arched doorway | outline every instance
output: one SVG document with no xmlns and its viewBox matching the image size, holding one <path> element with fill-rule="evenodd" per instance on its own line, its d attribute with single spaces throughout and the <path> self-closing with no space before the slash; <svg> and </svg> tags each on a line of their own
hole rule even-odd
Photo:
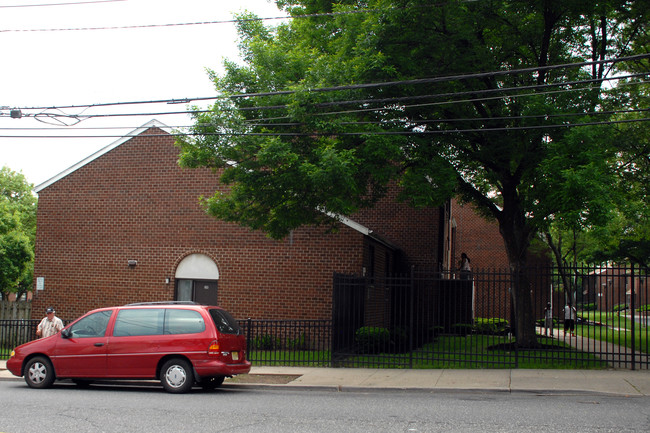
<svg viewBox="0 0 650 433">
<path fill-rule="evenodd" d="M 211 305 L 217 305 L 217 300 L 219 272 L 217 266 L 211 258 L 206 255 L 195 253 L 187 256 L 180 262 L 176 270 L 175 277 L 176 286 L 175 289 L 175 299 L 178 301 L 193 301 L 200 304 Z"/>
</svg>

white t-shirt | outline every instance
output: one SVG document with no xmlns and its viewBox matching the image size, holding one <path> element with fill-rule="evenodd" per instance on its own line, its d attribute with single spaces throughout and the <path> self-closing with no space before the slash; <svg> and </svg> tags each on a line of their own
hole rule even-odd
<svg viewBox="0 0 650 433">
<path fill-rule="evenodd" d="M 575 309 L 567 305 L 566 307 L 565 305 L 564 314 L 565 320 L 575 320 Z"/>
<path fill-rule="evenodd" d="M 51 321 L 46 317 L 42 319 L 37 328 L 37 329 L 41 330 L 41 337 L 43 338 L 48 337 L 54 335 L 59 332 L 63 329 L 63 322 L 59 318 L 55 316 Z"/>
</svg>

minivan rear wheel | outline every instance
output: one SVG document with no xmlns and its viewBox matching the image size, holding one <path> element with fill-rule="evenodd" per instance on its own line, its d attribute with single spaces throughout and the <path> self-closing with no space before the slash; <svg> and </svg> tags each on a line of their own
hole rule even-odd
<svg viewBox="0 0 650 433">
<path fill-rule="evenodd" d="M 47 358 L 39 356 L 29 360 L 25 366 L 24 375 L 25 380 L 28 386 L 32 388 L 42 389 L 50 387 L 54 381 L 55 377 L 53 366 Z"/>
<path fill-rule="evenodd" d="M 161 382 L 165 390 L 172 393 L 184 393 L 190 391 L 194 383 L 194 379 L 191 365 L 187 360 L 176 358 L 168 361 L 163 364 L 160 375 Z"/>
</svg>

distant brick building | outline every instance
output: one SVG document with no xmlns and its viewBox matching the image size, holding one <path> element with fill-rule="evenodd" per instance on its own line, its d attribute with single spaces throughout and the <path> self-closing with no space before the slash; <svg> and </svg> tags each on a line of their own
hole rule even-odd
<svg viewBox="0 0 650 433">
<path fill-rule="evenodd" d="M 634 306 L 638 308 L 649 303 L 646 275 L 642 272 L 638 274 L 632 274 L 630 267 L 605 267 L 591 270 L 582 280 L 582 293 L 578 299 L 583 304 L 594 304 L 599 311 L 611 311 Z"/>
<path fill-rule="evenodd" d="M 221 305 L 240 318 L 277 319 L 318 319 L 331 317 L 333 273 L 384 275 L 410 266 L 437 267 L 451 257 L 444 242 L 448 229 L 443 212 L 439 208 L 413 209 L 389 196 L 372 209 L 343 220 L 337 233 L 325 234 L 321 228 L 306 227 L 295 230 L 284 240 L 273 240 L 258 232 L 208 216 L 198 202 L 199 196 L 209 196 L 221 188 L 217 175 L 207 169 L 181 169 L 177 163 L 179 150 L 161 124 L 153 121 L 94 154 L 36 188 L 39 198 L 34 274 L 37 288 L 33 303 L 33 315 L 39 318 L 47 305 L 54 305 L 60 318 L 73 319 L 92 308 L 136 302 L 170 300 L 194 300 Z M 477 249 L 467 246 L 468 253 L 476 256 Z"/>
</svg>

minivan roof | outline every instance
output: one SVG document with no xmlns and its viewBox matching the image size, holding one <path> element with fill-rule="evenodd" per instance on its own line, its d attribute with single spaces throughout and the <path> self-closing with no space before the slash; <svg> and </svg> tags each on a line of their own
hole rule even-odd
<svg viewBox="0 0 650 433">
<path fill-rule="evenodd" d="M 135 306 L 158 305 L 203 305 L 192 301 L 157 301 L 155 302 L 145 302 L 133 303 L 125 305 L 126 306 Z"/>
</svg>

